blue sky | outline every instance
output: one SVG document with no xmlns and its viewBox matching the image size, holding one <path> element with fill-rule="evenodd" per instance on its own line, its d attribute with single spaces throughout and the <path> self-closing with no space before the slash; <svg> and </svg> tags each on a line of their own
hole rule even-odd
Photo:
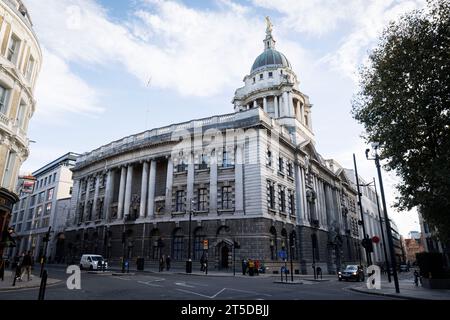
<svg viewBox="0 0 450 320">
<path fill-rule="evenodd" d="M 152 128 L 196 118 L 233 112 L 231 101 L 235 90 L 243 85 L 242 79 L 249 72 L 255 58 L 262 52 L 265 33 L 265 16 L 269 15 L 273 23 L 277 49 L 287 56 L 299 78 L 301 91 L 308 95 L 313 106 L 313 128 L 316 135 L 318 151 L 326 158 L 333 158 L 346 167 L 352 167 L 352 154 L 356 152 L 362 176 L 369 180 L 376 174 L 374 164 L 364 159 L 365 143 L 359 137 L 363 129 L 350 116 L 352 96 L 357 92 L 357 68 L 366 61 L 368 51 L 375 46 L 382 29 L 389 21 L 410 10 L 423 7 L 424 0 L 345 0 L 249 0 L 240 2 L 228 0 L 199 1 L 117 0 L 25 0 L 43 49 L 44 61 L 36 90 L 37 110 L 29 125 L 29 138 L 37 142 L 32 144 L 30 157 L 22 167 L 22 172 L 31 172 L 68 151 L 83 153 L 120 138 Z M 418 229 L 416 213 L 397 213 L 390 211 L 402 234 Z M 393 186 L 397 181 L 395 175 L 384 173 L 389 204 L 393 202 L 395 196 Z"/>
</svg>

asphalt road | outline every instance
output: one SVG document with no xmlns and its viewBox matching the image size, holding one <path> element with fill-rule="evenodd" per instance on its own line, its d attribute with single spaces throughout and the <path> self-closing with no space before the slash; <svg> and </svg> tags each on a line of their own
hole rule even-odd
<svg viewBox="0 0 450 320">
<path fill-rule="evenodd" d="M 394 300 L 386 297 L 358 293 L 348 289 L 352 286 L 356 286 L 361 284 L 349 282 L 340 282 L 336 279 L 322 282 L 306 281 L 302 284 L 286 284 L 274 283 L 279 277 L 230 277 L 189 275 L 173 273 L 160 274 L 156 273 L 138 273 L 134 275 L 114 276 L 110 274 L 92 274 L 82 270 L 81 279 L 81 290 L 69 290 L 66 285 L 67 276 L 64 269 L 48 268 L 49 277 L 64 280 L 58 284 L 47 287 L 45 300 L 222 300 L 357 300 Z M 31 288 L 0 292 L 0 300 L 36 300 L 38 295 L 38 288 Z"/>
</svg>

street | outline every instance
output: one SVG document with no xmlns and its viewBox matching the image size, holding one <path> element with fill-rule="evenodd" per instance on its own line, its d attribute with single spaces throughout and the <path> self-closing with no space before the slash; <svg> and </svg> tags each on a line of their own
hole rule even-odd
<svg viewBox="0 0 450 320">
<path fill-rule="evenodd" d="M 81 290 L 69 290 L 66 286 L 66 281 L 68 276 L 63 268 L 56 268 L 48 267 L 49 277 L 63 280 L 57 284 L 48 286 L 45 295 L 45 300 L 219 300 L 355 300 L 393 300 L 394 298 L 370 295 L 351 291 L 350 287 L 362 284 L 357 282 L 340 282 L 334 277 L 326 278 L 330 280 L 320 282 L 304 280 L 302 284 L 287 284 L 275 283 L 281 278 L 272 276 L 260 276 L 250 277 L 234 276 L 192 275 L 165 272 L 161 273 L 138 273 L 120 276 L 114 276 L 110 273 L 104 274 L 93 274 L 82 270 L 81 277 Z M 38 288 L 29 288 L 0 292 L 0 300 L 36 300 L 38 295 Z"/>
</svg>

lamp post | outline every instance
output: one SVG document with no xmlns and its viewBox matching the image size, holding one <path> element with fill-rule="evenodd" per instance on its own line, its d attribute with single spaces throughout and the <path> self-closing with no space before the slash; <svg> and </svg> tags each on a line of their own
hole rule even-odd
<svg viewBox="0 0 450 320">
<path fill-rule="evenodd" d="M 353 154 L 354 165 L 356 182 L 358 195 L 358 202 L 360 210 L 361 216 L 361 221 L 363 232 L 363 247 L 365 248 L 366 258 L 367 264 L 370 265 L 372 264 L 370 252 L 368 247 L 367 246 L 367 241 L 368 237 L 367 237 L 365 225 L 364 220 L 364 214 L 362 206 L 362 202 L 361 197 L 362 195 L 360 191 L 359 178 L 357 169 L 356 160 L 355 154 Z"/>
<path fill-rule="evenodd" d="M 293 254 L 295 246 L 295 241 L 296 237 L 294 232 L 291 232 L 289 239 L 290 254 L 290 258 L 291 276 L 291 282 L 293 282 L 294 281 L 293 276 L 294 272 L 293 267 Z"/>
<path fill-rule="evenodd" d="M 376 184 L 375 179 L 373 176 L 373 181 L 365 185 L 365 186 L 369 186 L 373 184 L 375 191 L 376 199 L 377 203 L 377 207 L 380 224 L 380 230 L 383 242 L 382 245 L 385 259 L 386 267 L 388 271 L 387 273 L 388 275 L 388 280 L 389 284 L 391 282 L 391 278 L 389 270 L 390 265 L 389 264 L 388 257 L 386 249 L 386 245 L 384 233 L 383 228 L 383 220 L 381 214 Z"/>
<path fill-rule="evenodd" d="M 50 239 L 51 226 L 50 226 L 46 234 L 43 239 L 44 244 L 45 242 L 44 248 L 43 257 L 41 257 L 41 266 L 40 277 L 42 278 L 44 270 L 44 266 L 46 261 L 47 251 L 48 243 Z"/>
<path fill-rule="evenodd" d="M 189 218 L 188 237 L 188 259 L 186 262 L 186 273 L 192 273 L 192 269 L 191 250 L 191 233 L 192 213 L 192 205 L 196 204 L 194 200 L 190 200 L 189 206 L 190 204 L 189 213 Z"/>
<path fill-rule="evenodd" d="M 375 160 L 375 163 L 378 173 L 379 182 L 384 214 L 385 221 L 386 225 L 388 241 L 392 267 L 396 293 L 400 293 L 399 286 L 398 278 L 396 268 L 396 261 L 394 248 L 391 228 L 389 219 L 387 211 L 386 202 L 384 191 L 381 172 L 380 159 L 377 151 L 379 147 L 379 143 L 372 143 L 372 147 L 374 150 L 374 158 L 369 158 L 370 149 L 366 149 L 365 153 L 368 160 Z M 390 271 L 388 267 L 388 274 Z"/>
</svg>

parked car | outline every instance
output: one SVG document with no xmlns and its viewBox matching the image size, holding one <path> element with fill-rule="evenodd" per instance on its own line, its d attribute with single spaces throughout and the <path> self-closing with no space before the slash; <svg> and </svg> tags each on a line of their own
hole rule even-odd
<svg viewBox="0 0 450 320">
<path fill-rule="evenodd" d="M 341 272 L 338 272 L 338 280 L 340 281 L 344 280 L 347 281 L 349 280 L 364 281 L 364 271 L 362 266 L 354 265 L 347 265 L 345 269 Z"/>
<path fill-rule="evenodd" d="M 108 264 L 106 260 L 100 255 L 94 254 L 83 254 L 80 260 L 80 269 L 95 270 L 101 270 L 106 269 L 108 268 Z"/>
</svg>

